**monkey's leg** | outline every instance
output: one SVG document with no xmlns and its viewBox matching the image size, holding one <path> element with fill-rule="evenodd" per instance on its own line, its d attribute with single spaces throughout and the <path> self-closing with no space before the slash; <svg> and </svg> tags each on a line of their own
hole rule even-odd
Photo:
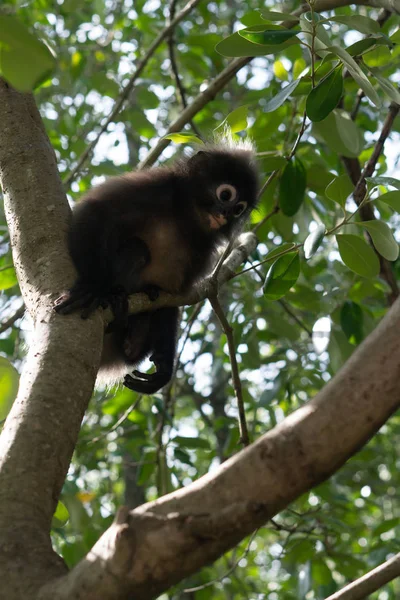
<svg viewBox="0 0 400 600">
<path fill-rule="evenodd" d="M 154 363 L 156 367 L 156 372 L 149 374 L 142 373 L 138 371 L 133 371 L 132 375 L 127 375 L 124 380 L 124 385 L 129 388 L 140 393 L 151 394 L 156 392 L 169 382 L 172 376 L 174 363 L 179 312 L 177 307 L 169 307 L 160 309 L 151 314 L 150 332 L 149 336 L 152 354 L 150 358 Z"/>
</svg>

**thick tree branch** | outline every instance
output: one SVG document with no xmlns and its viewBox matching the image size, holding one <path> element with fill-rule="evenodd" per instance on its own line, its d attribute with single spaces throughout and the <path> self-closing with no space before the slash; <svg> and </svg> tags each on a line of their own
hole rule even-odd
<svg viewBox="0 0 400 600">
<path fill-rule="evenodd" d="M 5 210 L 13 251 L 13 258 L 26 307 L 35 321 L 35 335 L 20 382 L 19 392 L 0 436 L 0 563 L 3 577 L 7 571 L 8 591 L 13 591 L 8 600 L 29 596 L 50 577 L 66 572 L 62 561 L 51 549 L 49 534 L 51 520 L 69 466 L 84 412 L 91 394 L 100 357 L 103 329 L 100 314 L 85 323 L 78 316 L 67 320 L 56 316 L 51 308 L 52 300 L 75 277 L 65 244 L 70 212 L 57 170 L 55 156 L 45 132 L 32 96 L 17 93 L 0 79 L 0 181 L 3 189 Z M 21 579 L 20 564 L 24 564 L 24 583 Z"/>
<path fill-rule="evenodd" d="M 103 598 L 125 600 L 133 596 L 137 600 L 150 600 L 178 581 L 215 559 L 306 491 L 327 478 L 349 459 L 381 426 L 400 405 L 400 303 L 399 299 L 372 334 L 363 342 L 336 376 L 317 396 L 256 442 L 221 465 L 217 470 L 186 487 L 120 517 L 118 525 L 114 525 L 98 542 L 88 557 L 65 577 L 44 588 L 40 600 L 66 600 L 81 593 L 85 583 L 85 599 Z M 119 536 L 120 527 L 125 532 Z"/>
</svg>

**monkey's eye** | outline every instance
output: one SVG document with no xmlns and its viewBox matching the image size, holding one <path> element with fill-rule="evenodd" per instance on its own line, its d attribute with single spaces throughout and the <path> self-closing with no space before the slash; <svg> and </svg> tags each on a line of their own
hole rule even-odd
<svg viewBox="0 0 400 600">
<path fill-rule="evenodd" d="M 235 207 L 233 213 L 235 217 L 239 217 L 246 209 L 247 207 L 247 203 L 245 202 L 239 202 Z"/>
<path fill-rule="evenodd" d="M 229 184 L 222 184 L 217 188 L 216 193 L 216 195 L 219 200 L 223 202 L 230 202 L 236 199 L 237 193 L 236 188 L 233 186 Z"/>
</svg>

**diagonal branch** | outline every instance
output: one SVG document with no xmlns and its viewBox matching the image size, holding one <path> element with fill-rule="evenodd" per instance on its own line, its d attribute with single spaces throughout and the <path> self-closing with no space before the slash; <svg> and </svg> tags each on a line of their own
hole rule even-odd
<svg viewBox="0 0 400 600">
<path fill-rule="evenodd" d="M 201 0 L 189 0 L 185 7 L 178 13 L 156 38 L 147 51 L 144 57 L 137 63 L 135 72 L 131 77 L 125 87 L 122 91 L 111 112 L 101 126 L 95 138 L 87 147 L 78 160 L 77 164 L 64 180 L 64 185 L 67 186 L 73 181 L 75 177 L 80 171 L 83 165 L 91 155 L 101 136 L 106 130 L 108 126 L 115 118 L 120 111 L 138 79 L 147 65 L 150 59 L 163 41 L 168 37 L 178 23 L 194 9 L 198 5 Z"/>
</svg>

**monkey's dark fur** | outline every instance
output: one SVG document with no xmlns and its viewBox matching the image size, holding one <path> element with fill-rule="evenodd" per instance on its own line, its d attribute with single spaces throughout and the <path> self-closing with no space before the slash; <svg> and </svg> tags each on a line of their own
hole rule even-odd
<svg viewBox="0 0 400 600">
<path fill-rule="evenodd" d="M 145 393 L 154 393 L 166 384 L 172 376 L 175 350 L 178 315 L 178 308 L 164 308 L 154 311 L 127 316 L 127 295 L 137 292 L 147 292 L 150 298 L 156 298 L 159 290 L 177 294 L 185 293 L 209 274 L 215 265 L 218 248 L 239 233 L 246 219 L 257 202 L 258 179 L 252 151 L 248 149 L 211 147 L 188 159 L 179 161 L 171 167 L 131 173 L 112 179 L 93 189 L 82 199 L 74 210 L 69 236 L 69 249 L 79 276 L 73 288 L 56 301 L 55 308 L 59 313 L 66 314 L 83 308 L 82 316 L 86 317 L 99 306 L 112 305 L 116 318 L 105 338 L 100 374 L 115 378 L 125 375 L 124 384 L 131 389 Z M 146 374 L 135 371 L 130 375 L 125 374 L 148 356 L 156 364 L 156 373 Z"/>
</svg>

